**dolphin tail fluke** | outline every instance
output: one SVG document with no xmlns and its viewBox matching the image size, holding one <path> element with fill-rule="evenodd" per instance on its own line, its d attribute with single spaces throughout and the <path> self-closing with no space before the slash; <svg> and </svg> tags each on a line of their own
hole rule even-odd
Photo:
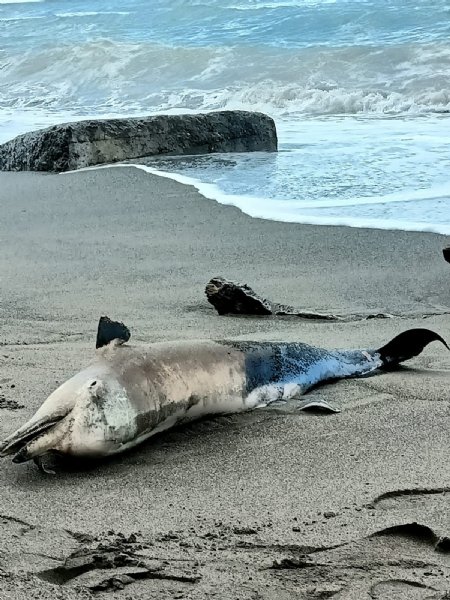
<svg viewBox="0 0 450 600">
<path fill-rule="evenodd" d="M 449 346 L 441 336 L 434 332 L 427 329 L 418 328 L 408 330 L 398 335 L 385 345 L 376 351 L 380 356 L 383 363 L 382 368 L 387 369 L 394 367 L 402 362 L 420 354 L 427 345 L 434 341 L 440 341 L 446 348 L 450 350 Z"/>
<path fill-rule="evenodd" d="M 0 444 L 0 458 L 17 453 L 31 441 L 43 434 L 44 432 L 53 427 L 56 423 L 62 419 L 64 415 L 49 417 L 38 420 L 31 420 L 15 432 Z"/>
</svg>

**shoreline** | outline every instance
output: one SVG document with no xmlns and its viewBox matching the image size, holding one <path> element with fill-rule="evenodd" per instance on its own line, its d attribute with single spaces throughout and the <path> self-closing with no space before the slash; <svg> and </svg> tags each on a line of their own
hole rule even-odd
<svg viewBox="0 0 450 600">
<path fill-rule="evenodd" d="M 448 392 L 449 352 L 433 343 L 400 371 L 326 385 L 310 393 L 341 408 L 338 415 L 310 415 L 280 410 L 261 410 L 203 421 L 167 433 L 115 459 L 46 478 L 31 464 L 17 465 L 4 458 L 0 465 L 2 554 L 0 568 L 0 594 L 15 600 L 39 592 L 41 600 L 53 598 L 80 600 L 101 581 L 124 575 L 120 569 L 92 569 L 62 585 L 52 573 L 75 551 L 86 560 L 98 551 L 137 556 L 140 552 L 159 569 L 160 578 L 143 577 L 95 594 L 100 598 L 144 600 L 150 596 L 224 600 L 238 594 L 241 600 L 331 597 L 360 600 L 376 585 L 389 597 L 407 598 L 420 587 L 444 594 L 450 573 L 448 555 L 435 551 L 429 537 L 403 527 L 416 521 L 438 536 L 449 536 Z M 94 352 L 96 325 L 102 313 L 121 320 L 131 329 L 133 345 L 162 340 L 238 337 L 242 339 L 301 341 L 325 347 L 378 347 L 406 328 L 429 327 L 450 341 L 448 266 L 441 254 L 446 239 L 438 234 L 282 223 L 249 217 L 236 208 L 205 199 L 191 187 L 128 167 L 57 175 L 30 173 L 0 173 L 0 236 L 2 251 L 0 258 L 2 337 L 0 407 L 0 440 L 25 421 L 55 387 L 87 363 Z M 291 318 L 219 317 L 203 295 L 208 278 L 219 275 L 247 283 L 263 296 L 305 309 L 346 314 L 391 312 L 400 318 L 320 322 Z M 136 542 L 122 540 L 136 531 Z"/>
<path fill-rule="evenodd" d="M 129 162 L 125 163 L 115 163 L 88 167 L 60 174 L 74 173 L 82 171 L 121 167 L 132 167 L 143 171 L 149 174 L 170 179 L 181 184 L 194 187 L 203 197 L 223 205 L 236 207 L 245 214 L 253 218 L 286 223 L 296 223 L 302 225 L 308 225 L 357 228 L 362 229 L 376 229 L 392 231 L 405 231 L 425 233 L 432 233 L 445 236 L 450 236 L 450 225 L 432 225 L 422 222 L 370 219 L 351 217 L 346 218 L 338 217 L 325 217 L 300 215 L 282 218 L 278 216 L 269 216 L 275 213 L 270 205 L 272 201 L 262 197 L 228 194 L 224 192 L 215 184 L 204 182 L 199 179 L 151 167 L 143 164 Z M 278 200 L 277 204 L 289 207 L 294 201 Z M 315 208 L 310 203 L 303 208 Z M 269 204 L 265 209 L 260 207 Z"/>
</svg>

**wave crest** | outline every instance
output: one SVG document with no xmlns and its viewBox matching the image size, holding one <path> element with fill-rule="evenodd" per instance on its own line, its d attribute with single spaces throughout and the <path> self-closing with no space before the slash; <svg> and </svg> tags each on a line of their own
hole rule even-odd
<svg viewBox="0 0 450 600">
<path fill-rule="evenodd" d="M 115 42 L 103 39 L 74 46 L 61 46 L 9 56 L 3 65 L 0 106 L 12 108 L 32 108 L 41 107 L 83 112 L 87 106 L 92 114 L 113 110 L 122 111 L 171 111 L 187 109 L 196 111 L 227 108 L 256 109 L 278 116 L 294 114 L 328 115 L 335 114 L 367 114 L 434 113 L 450 111 L 450 94 L 447 75 L 450 68 L 450 44 L 412 45 L 408 47 L 316 49 L 296 50 L 257 48 L 177 47 L 154 44 Z"/>
</svg>

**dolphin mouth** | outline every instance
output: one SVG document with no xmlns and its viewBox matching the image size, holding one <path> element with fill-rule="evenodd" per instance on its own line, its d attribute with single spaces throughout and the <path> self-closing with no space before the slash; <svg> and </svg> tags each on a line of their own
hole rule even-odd
<svg viewBox="0 0 450 600">
<path fill-rule="evenodd" d="M 30 442 L 34 441 L 64 418 L 64 415 L 37 422 L 31 427 L 22 432 L 17 432 L 0 444 L 0 458 L 15 454 L 13 462 L 23 462 L 30 459 L 31 457 L 21 460 L 20 459 L 16 460 L 17 457 L 25 455 L 24 451 Z"/>
<path fill-rule="evenodd" d="M 12 460 L 13 463 L 22 463 L 27 461 L 31 459 L 32 458 L 29 454 L 27 445 L 26 445 L 20 449 L 15 455 Z"/>
</svg>

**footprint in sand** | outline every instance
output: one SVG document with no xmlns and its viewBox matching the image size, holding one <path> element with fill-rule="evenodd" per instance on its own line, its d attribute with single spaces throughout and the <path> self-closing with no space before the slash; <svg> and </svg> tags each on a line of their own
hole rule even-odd
<svg viewBox="0 0 450 600">
<path fill-rule="evenodd" d="M 425 584 L 409 581 L 391 579 L 393 580 L 382 581 L 370 587 L 369 597 L 374 600 L 435 600 L 444 599 L 446 596 L 445 592 L 437 592 Z"/>
<path fill-rule="evenodd" d="M 444 503 L 448 509 L 450 498 L 450 487 L 439 487 L 433 488 L 415 488 L 400 490 L 395 490 L 381 494 L 375 498 L 371 504 L 377 508 L 382 509 L 403 509 L 413 507 L 421 506 L 433 503 Z"/>
<path fill-rule="evenodd" d="M 450 540 L 443 532 L 437 531 L 426 525 L 412 522 L 381 529 L 366 537 L 334 548 L 322 548 L 308 554 L 292 554 L 290 558 L 275 561 L 272 567 L 277 578 L 285 579 L 286 585 L 295 586 L 304 591 L 308 600 L 319 598 L 331 597 L 337 600 L 435 600 L 446 598 L 445 594 L 450 590 Z M 338 582 L 342 588 L 331 595 L 325 593 L 331 584 Z M 311 581 L 315 582 L 315 587 L 311 588 Z"/>
</svg>

